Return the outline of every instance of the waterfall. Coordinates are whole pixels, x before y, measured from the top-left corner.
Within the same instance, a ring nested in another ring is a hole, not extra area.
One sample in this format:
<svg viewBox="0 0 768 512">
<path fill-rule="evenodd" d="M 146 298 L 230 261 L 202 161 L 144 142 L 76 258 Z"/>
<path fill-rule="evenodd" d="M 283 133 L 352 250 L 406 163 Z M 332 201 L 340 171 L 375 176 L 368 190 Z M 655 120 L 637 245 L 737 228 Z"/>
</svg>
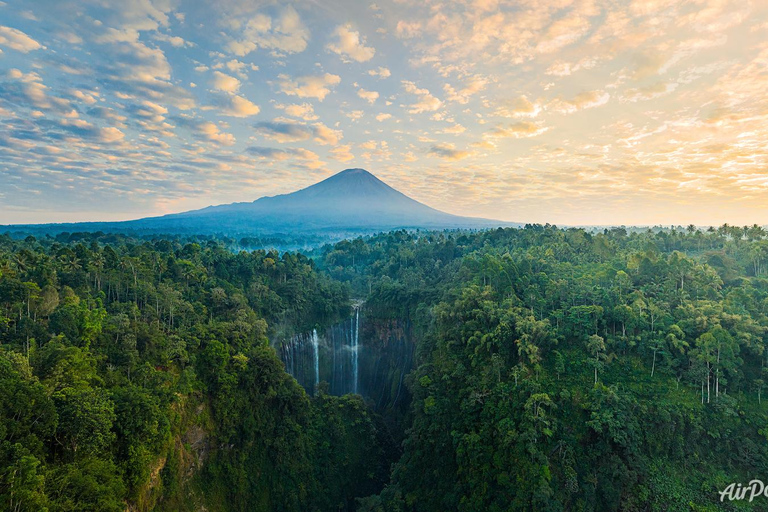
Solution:
<svg viewBox="0 0 768 512">
<path fill-rule="evenodd" d="M 352 364 L 353 370 L 353 393 L 358 394 L 358 371 L 359 355 L 358 351 L 359 331 L 359 307 L 355 307 L 355 322 L 354 337 L 352 340 L 352 354 L 353 360 Z"/>
<path fill-rule="evenodd" d="M 319 387 L 319 340 L 317 330 L 313 328 L 312 335 L 312 344 L 314 352 L 314 359 L 315 381 L 315 394 L 317 394 Z"/>
<path fill-rule="evenodd" d="M 310 394 L 317 394 L 321 380 L 328 382 L 329 393 L 339 396 L 350 393 L 363 394 L 368 392 L 369 377 L 368 372 L 373 362 L 365 359 L 377 353 L 361 349 L 366 342 L 360 332 L 366 321 L 361 302 L 356 301 L 352 304 L 350 316 L 338 323 L 325 327 L 297 333 L 283 339 L 276 347 L 287 372 Z"/>
</svg>

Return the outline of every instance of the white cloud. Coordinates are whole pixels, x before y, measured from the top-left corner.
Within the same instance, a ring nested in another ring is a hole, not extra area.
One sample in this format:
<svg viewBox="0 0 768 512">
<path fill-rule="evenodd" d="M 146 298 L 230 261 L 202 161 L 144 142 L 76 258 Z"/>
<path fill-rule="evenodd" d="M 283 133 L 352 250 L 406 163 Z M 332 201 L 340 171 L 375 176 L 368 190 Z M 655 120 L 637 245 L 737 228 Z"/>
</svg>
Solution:
<svg viewBox="0 0 768 512">
<path fill-rule="evenodd" d="M 356 121 L 363 118 L 365 114 L 366 113 L 362 110 L 355 110 L 345 113 L 346 117 L 353 121 Z"/>
<path fill-rule="evenodd" d="M 125 135 L 118 129 L 114 127 L 107 127 L 99 129 L 98 135 L 99 140 L 106 143 L 110 143 L 119 141 L 123 139 Z"/>
<path fill-rule="evenodd" d="M 296 159 L 302 161 L 304 165 L 310 168 L 317 168 L 323 165 L 318 155 L 312 151 L 302 148 L 274 148 L 258 146 L 252 146 L 245 149 L 246 152 L 259 158 L 277 161 L 283 161 L 291 159 Z"/>
<path fill-rule="evenodd" d="M 538 103 L 533 103 L 524 95 L 509 101 L 498 101 L 489 106 L 498 105 L 491 114 L 498 117 L 515 118 L 533 118 L 538 116 L 542 109 Z"/>
<path fill-rule="evenodd" d="M 342 162 L 346 162 L 354 159 L 355 158 L 351 151 L 351 145 L 347 144 L 343 145 L 338 145 L 329 150 L 330 158 Z"/>
<path fill-rule="evenodd" d="M 658 82 L 644 87 L 627 89 L 622 96 L 622 101 L 634 102 L 654 99 L 676 90 L 679 84 L 672 82 L 673 83 Z"/>
<path fill-rule="evenodd" d="M 218 126 L 211 122 L 202 122 L 196 125 L 195 130 L 201 137 L 209 141 L 225 146 L 230 146 L 235 144 L 235 137 L 231 134 L 220 131 Z"/>
<path fill-rule="evenodd" d="M 412 38 L 416 37 L 420 35 L 422 31 L 422 24 L 417 21 L 410 22 L 402 20 L 397 23 L 396 29 L 396 33 L 398 37 L 406 39 Z"/>
<path fill-rule="evenodd" d="M 548 128 L 536 123 L 528 121 L 521 121 L 505 126 L 498 126 L 493 130 L 485 134 L 484 136 L 491 139 L 500 138 L 526 138 L 538 136 L 548 131 Z"/>
<path fill-rule="evenodd" d="M 174 47 L 178 48 L 189 47 L 195 46 L 194 44 L 178 36 L 173 36 L 165 34 L 159 33 L 154 33 L 152 37 L 156 40 L 168 43 Z"/>
<path fill-rule="evenodd" d="M 361 98 L 365 100 L 370 104 L 374 104 L 379 97 L 379 93 L 375 91 L 369 91 L 361 88 L 357 91 L 357 95 Z"/>
<path fill-rule="evenodd" d="M 327 73 L 320 76 L 307 76 L 297 77 L 294 81 L 288 75 L 278 75 L 280 90 L 285 94 L 302 98 L 315 98 L 321 101 L 331 92 L 330 87 L 340 84 L 341 78 L 337 75 Z"/>
<path fill-rule="evenodd" d="M 23 32 L 17 29 L 5 26 L 0 26 L 0 45 L 7 47 L 20 52 L 25 53 L 42 48 L 43 46 Z"/>
<path fill-rule="evenodd" d="M 391 72 L 388 68 L 384 67 L 378 67 L 377 69 L 373 69 L 368 71 L 369 76 L 374 76 L 383 79 L 387 78 L 391 76 Z"/>
<path fill-rule="evenodd" d="M 341 131 L 329 128 L 321 123 L 316 123 L 312 126 L 314 127 L 315 142 L 322 145 L 336 145 L 343 136 Z"/>
<path fill-rule="evenodd" d="M 341 131 L 332 129 L 321 123 L 306 124 L 300 123 L 290 119 L 279 118 L 269 122 L 260 122 L 255 125 L 256 132 L 267 138 L 280 143 L 300 142 L 312 139 L 317 143 L 321 145 L 336 145 L 343 136 Z"/>
<path fill-rule="evenodd" d="M 419 98 L 417 102 L 409 106 L 409 113 L 414 114 L 438 110 L 443 105 L 442 101 L 435 97 L 426 89 L 418 88 L 414 82 L 404 80 L 402 83 L 406 91 L 410 94 L 416 95 Z"/>
<path fill-rule="evenodd" d="M 256 115 L 260 112 L 260 107 L 249 100 L 241 96 L 233 94 L 221 96 L 217 101 L 216 104 L 219 108 L 219 112 L 224 115 L 234 117 L 248 117 Z"/>
<path fill-rule="evenodd" d="M 567 100 L 558 98 L 547 105 L 547 109 L 566 114 L 571 114 L 581 110 L 587 109 L 604 105 L 610 100 L 610 94 L 603 91 L 588 91 L 576 95 L 573 99 Z"/>
<path fill-rule="evenodd" d="M 388 113 L 381 113 L 376 116 L 376 120 L 380 122 L 382 122 L 388 119 L 392 118 L 392 115 Z"/>
<path fill-rule="evenodd" d="M 451 85 L 447 84 L 444 85 L 444 92 L 445 90 L 447 100 L 464 104 L 468 103 L 471 96 L 483 90 L 486 86 L 488 82 L 487 79 L 480 77 L 474 77 L 468 81 L 465 87 L 457 91 Z"/>
<path fill-rule="evenodd" d="M 211 83 L 212 87 L 221 91 L 233 93 L 238 91 L 241 85 L 240 81 L 236 78 L 225 74 L 218 71 L 214 71 L 213 76 Z"/>
<path fill-rule="evenodd" d="M 354 30 L 348 25 L 341 25 L 335 30 L 333 35 L 337 40 L 329 44 L 327 49 L 341 56 L 345 60 L 350 59 L 357 62 L 365 62 L 373 58 L 375 52 L 374 48 L 365 46 L 365 39 L 361 37 L 359 32 Z"/>
<path fill-rule="evenodd" d="M 303 119 L 309 121 L 317 120 L 318 116 L 314 112 L 313 104 L 308 103 L 304 103 L 300 104 L 276 104 L 275 108 L 283 110 L 287 115 Z"/>
<path fill-rule="evenodd" d="M 310 34 L 294 8 L 289 6 L 281 14 L 278 18 L 274 19 L 267 15 L 259 13 L 247 20 L 244 24 L 238 19 L 230 20 L 230 26 L 241 31 L 242 37 L 232 39 L 228 44 L 228 49 L 234 54 L 242 57 L 260 48 L 271 50 L 278 53 L 285 53 L 289 54 L 302 52 L 306 49 Z"/>
<path fill-rule="evenodd" d="M 441 132 L 445 134 L 450 134 L 457 135 L 465 132 L 467 128 L 457 123 L 449 127 L 442 130 Z"/>
<path fill-rule="evenodd" d="M 457 161 L 473 155 L 473 151 L 462 150 L 456 149 L 453 144 L 435 144 L 429 148 L 428 153 L 429 155 L 451 161 Z"/>
</svg>

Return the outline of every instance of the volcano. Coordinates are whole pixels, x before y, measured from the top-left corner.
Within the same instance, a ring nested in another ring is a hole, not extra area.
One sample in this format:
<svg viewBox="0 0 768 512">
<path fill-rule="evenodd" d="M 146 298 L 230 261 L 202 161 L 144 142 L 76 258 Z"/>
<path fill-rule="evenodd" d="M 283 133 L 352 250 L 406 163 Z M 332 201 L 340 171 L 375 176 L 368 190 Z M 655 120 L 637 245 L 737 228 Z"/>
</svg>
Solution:
<svg viewBox="0 0 768 512">
<path fill-rule="evenodd" d="M 415 200 L 388 185 L 366 170 L 355 168 L 345 170 L 306 188 L 287 194 L 263 197 L 254 201 L 226 204 L 180 213 L 121 222 L 97 222 L 47 225 L 46 231 L 75 231 L 136 232 L 221 235 L 236 236 L 255 234 L 260 235 L 276 233 L 318 233 L 339 232 L 350 233 L 386 231 L 396 229 L 434 229 L 485 228 L 514 225 L 510 223 L 478 218 L 457 216 L 440 211 Z"/>
</svg>

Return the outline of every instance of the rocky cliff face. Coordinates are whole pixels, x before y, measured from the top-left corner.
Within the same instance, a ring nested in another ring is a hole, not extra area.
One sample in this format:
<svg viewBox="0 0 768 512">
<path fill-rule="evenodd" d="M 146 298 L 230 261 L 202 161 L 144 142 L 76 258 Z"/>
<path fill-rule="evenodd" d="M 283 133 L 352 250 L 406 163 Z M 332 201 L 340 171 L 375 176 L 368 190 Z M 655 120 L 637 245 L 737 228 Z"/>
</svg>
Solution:
<svg viewBox="0 0 768 512">
<path fill-rule="evenodd" d="M 288 372 L 311 394 L 315 394 L 320 386 L 326 386 L 330 394 L 338 395 L 356 393 L 373 402 L 377 410 L 383 410 L 401 407 L 409 402 L 410 398 L 404 381 L 405 377 L 412 367 L 414 354 L 414 343 L 410 323 L 396 319 L 368 318 L 363 305 L 354 308 L 349 318 L 331 326 L 297 334 L 288 339 L 275 341 L 276 349 Z"/>
</svg>

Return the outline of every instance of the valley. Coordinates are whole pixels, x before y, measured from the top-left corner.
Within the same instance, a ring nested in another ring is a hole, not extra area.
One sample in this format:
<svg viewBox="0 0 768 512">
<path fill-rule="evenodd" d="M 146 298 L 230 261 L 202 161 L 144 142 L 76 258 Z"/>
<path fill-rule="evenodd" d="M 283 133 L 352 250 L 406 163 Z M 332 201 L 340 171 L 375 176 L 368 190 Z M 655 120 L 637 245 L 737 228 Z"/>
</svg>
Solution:
<svg viewBox="0 0 768 512">
<path fill-rule="evenodd" d="M 766 235 L 758 227 L 628 233 L 620 228 L 598 233 L 534 225 L 476 232 L 393 232 L 327 245 L 308 256 L 271 251 L 233 252 L 216 242 L 143 241 L 120 235 L 78 235 L 73 240 L 0 237 L 0 377 L 3 387 L 2 502 L 26 510 L 336 510 L 689 510 L 738 510 L 718 501 L 720 488 L 762 472 L 768 459 L 764 433 L 768 412 L 763 402 L 768 293 L 764 271 Z M 761 510 L 757 503 L 739 503 L 739 510 Z"/>
</svg>

